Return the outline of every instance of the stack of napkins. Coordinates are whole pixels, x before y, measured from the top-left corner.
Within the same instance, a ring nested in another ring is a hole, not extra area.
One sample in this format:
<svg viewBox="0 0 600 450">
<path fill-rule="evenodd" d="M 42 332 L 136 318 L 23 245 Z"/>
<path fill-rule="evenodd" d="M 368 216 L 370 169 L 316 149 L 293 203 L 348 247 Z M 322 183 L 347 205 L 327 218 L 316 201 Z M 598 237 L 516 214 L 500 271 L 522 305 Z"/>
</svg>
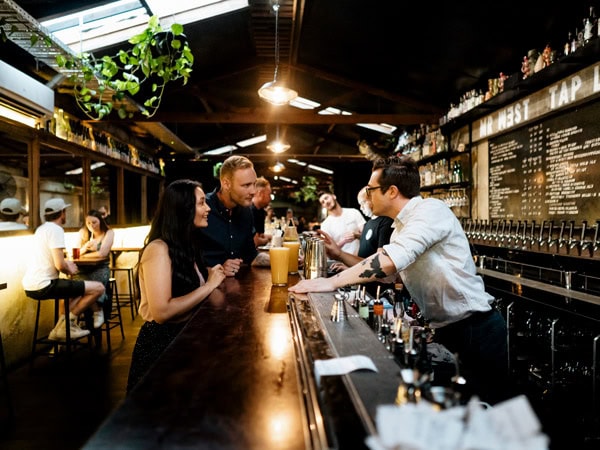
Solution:
<svg viewBox="0 0 600 450">
<path fill-rule="evenodd" d="M 377 408 L 376 422 L 378 435 L 366 437 L 366 444 L 372 450 L 509 450 L 545 450 L 549 448 L 549 438 L 541 432 L 541 426 L 538 419 L 525 396 L 519 396 L 486 409 L 475 397 L 465 406 L 456 407 L 437 412 L 428 402 L 398 406 L 394 405 L 382 405 Z"/>
</svg>

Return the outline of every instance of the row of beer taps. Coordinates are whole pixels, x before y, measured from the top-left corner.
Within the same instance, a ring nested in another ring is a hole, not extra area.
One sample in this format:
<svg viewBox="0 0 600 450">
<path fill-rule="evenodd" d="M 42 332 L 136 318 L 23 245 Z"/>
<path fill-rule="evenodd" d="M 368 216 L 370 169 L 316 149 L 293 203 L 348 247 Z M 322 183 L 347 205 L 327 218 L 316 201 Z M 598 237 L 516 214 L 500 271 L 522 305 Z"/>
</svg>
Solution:
<svg viewBox="0 0 600 450">
<path fill-rule="evenodd" d="M 534 220 L 503 220 L 463 219 L 462 225 L 468 239 L 472 243 L 517 249 L 542 251 L 554 253 L 562 253 L 574 256 L 585 256 L 589 257 L 600 256 L 600 238 L 598 233 L 600 226 L 600 218 L 591 228 L 585 220 L 576 226 L 575 220 L 568 221 L 564 220 L 557 224 L 552 220 L 544 220 L 539 224 Z"/>
</svg>

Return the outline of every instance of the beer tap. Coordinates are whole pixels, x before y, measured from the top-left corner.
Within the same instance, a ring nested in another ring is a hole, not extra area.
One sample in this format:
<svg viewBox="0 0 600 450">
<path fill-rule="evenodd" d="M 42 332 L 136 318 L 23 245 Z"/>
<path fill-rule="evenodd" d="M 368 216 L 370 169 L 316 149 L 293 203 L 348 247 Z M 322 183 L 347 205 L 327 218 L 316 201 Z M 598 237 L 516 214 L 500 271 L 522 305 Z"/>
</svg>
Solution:
<svg viewBox="0 0 600 450">
<path fill-rule="evenodd" d="M 600 228 L 600 220 L 597 220 L 595 225 L 595 229 L 593 241 L 593 251 L 592 249 L 593 255 L 595 255 L 598 250 L 600 243 L 598 239 L 598 231 Z"/>
<path fill-rule="evenodd" d="M 566 223 L 565 219 L 561 221 L 561 226 L 558 239 L 558 247 L 559 249 L 563 247 L 567 242 L 567 241 L 568 240 L 564 239 L 564 235 Z"/>
<path fill-rule="evenodd" d="M 542 244 L 543 246 L 545 240 L 544 237 L 544 232 L 546 220 L 543 220 L 540 226 L 540 229 L 538 239 L 538 249 L 541 250 Z"/>
<path fill-rule="evenodd" d="M 591 251 L 591 247 L 593 243 L 592 241 L 588 241 L 585 237 L 586 237 L 587 227 L 587 222 L 585 219 L 582 223 L 581 233 L 580 238 L 580 254 L 583 255 L 583 253 L 586 249 L 590 248 L 590 253 Z"/>
<path fill-rule="evenodd" d="M 527 240 L 527 220 L 524 220 L 523 223 L 522 232 L 520 240 L 522 241 L 522 249 L 526 249 L 527 248 L 526 244 Z"/>
<path fill-rule="evenodd" d="M 569 224 L 569 229 L 568 248 L 568 252 L 569 252 L 575 248 L 580 246 L 580 241 L 576 240 L 573 235 L 574 235 L 574 222 L 572 219 Z"/>
<path fill-rule="evenodd" d="M 471 231 L 473 228 L 473 221 L 470 219 L 464 219 L 464 221 L 462 224 L 464 232 L 465 232 L 465 236 L 470 240 L 472 235 Z"/>
<path fill-rule="evenodd" d="M 482 241 L 486 241 L 487 240 L 489 235 L 491 232 L 491 220 L 489 223 L 487 219 L 486 219 L 484 223 L 483 234 L 482 232 L 481 239 Z"/>
<path fill-rule="evenodd" d="M 530 248 L 534 249 L 533 248 L 533 247 L 537 240 L 536 241 L 535 234 L 535 226 L 536 224 L 534 219 L 531 224 L 531 228 L 529 240 Z"/>
<path fill-rule="evenodd" d="M 494 228 L 494 224 L 492 220 L 490 220 L 490 231 L 488 235 L 488 239 L 487 240 L 491 242 L 492 240 L 497 238 L 499 227 L 499 221 L 497 221 L 495 225 L 495 230 Z"/>
<path fill-rule="evenodd" d="M 479 219 L 478 218 L 475 222 L 474 230 L 473 231 L 473 238 L 475 239 L 479 239 L 481 232 L 480 233 L 481 224 L 481 220 Z"/>
<path fill-rule="evenodd" d="M 513 221 L 512 219 L 509 221 L 508 230 L 505 231 L 505 229 L 506 221 L 503 222 L 502 231 L 502 235 L 500 241 L 502 244 L 504 241 L 506 237 L 507 241 L 507 244 L 510 240 L 510 235 Z"/>
<path fill-rule="evenodd" d="M 548 250 L 556 243 L 558 243 L 558 238 L 554 239 L 553 238 L 553 221 L 551 221 L 549 222 L 548 241 Z"/>
<path fill-rule="evenodd" d="M 514 246 L 515 248 L 518 247 L 519 235 L 520 225 L 521 227 L 521 222 L 519 219 L 516 224 L 516 228 L 512 234 L 511 235 L 511 239 L 510 237 L 509 242 L 512 240 L 514 240 Z"/>
<path fill-rule="evenodd" d="M 506 220 L 503 219 L 498 222 L 496 229 L 496 236 L 495 240 L 498 245 L 502 242 L 506 223 Z M 501 227 L 500 225 L 501 222 Z"/>
</svg>

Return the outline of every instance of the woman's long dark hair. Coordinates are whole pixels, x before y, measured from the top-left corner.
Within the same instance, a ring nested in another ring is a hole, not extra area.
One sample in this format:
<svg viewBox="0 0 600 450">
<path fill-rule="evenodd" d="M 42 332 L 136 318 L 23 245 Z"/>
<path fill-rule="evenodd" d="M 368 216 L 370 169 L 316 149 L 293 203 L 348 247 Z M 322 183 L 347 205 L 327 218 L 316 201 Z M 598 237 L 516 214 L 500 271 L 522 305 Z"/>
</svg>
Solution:
<svg viewBox="0 0 600 450">
<path fill-rule="evenodd" d="M 194 267 L 195 261 L 206 280 L 208 271 L 202 262 L 201 252 L 194 238 L 194 220 L 196 212 L 196 197 L 195 192 L 197 188 L 203 188 L 200 182 L 187 179 L 175 180 L 168 185 L 162 193 L 146 239 L 144 248 L 151 242 L 157 239 L 161 239 L 167 244 L 172 264 L 172 296 L 178 296 L 183 295 L 198 287 L 199 279 Z"/>
<path fill-rule="evenodd" d="M 100 230 L 105 234 L 110 228 L 106 222 L 106 221 L 100 212 L 96 210 L 89 210 L 85 217 L 91 216 L 95 217 L 99 219 Z M 83 233 L 85 241 L 89 241 L 92 237 L 89 229 L 84 220 Z"/>
</svg>

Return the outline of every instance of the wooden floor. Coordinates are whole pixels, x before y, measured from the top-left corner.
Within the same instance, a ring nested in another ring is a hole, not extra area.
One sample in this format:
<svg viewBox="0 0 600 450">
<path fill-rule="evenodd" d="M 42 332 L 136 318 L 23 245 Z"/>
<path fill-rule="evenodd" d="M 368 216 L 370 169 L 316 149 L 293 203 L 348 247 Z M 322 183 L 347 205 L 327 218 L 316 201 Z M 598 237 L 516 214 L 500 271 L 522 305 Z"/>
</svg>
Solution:
<svg viewBox="0 0 600 450">
<path fill-rule="evenodd" d="M 9 370 L 8 381 L 15 412 L 14 423 L 7 421 L 3 387 L 0 386 L 0 450 L 59 449 L 65 450 L 81 448 L 102 422 L 118 405 L 124 398 L 132 350 L 140 327 L 143 322 L 138 315 L 133 322 L 128 309 L 122 309 L 125 339 L 121 338 L 120 330 L 116 328 L 111 331 L 112 350 L 108 354 L 104 334 L 101 349 L 95 353 L 82 349 L 77 351 L 70 362 L 62 357 L 48 358 L 42 355 L 36 358 L 34 370 L 30 371 L 29 364 Z"/>
</svg>

